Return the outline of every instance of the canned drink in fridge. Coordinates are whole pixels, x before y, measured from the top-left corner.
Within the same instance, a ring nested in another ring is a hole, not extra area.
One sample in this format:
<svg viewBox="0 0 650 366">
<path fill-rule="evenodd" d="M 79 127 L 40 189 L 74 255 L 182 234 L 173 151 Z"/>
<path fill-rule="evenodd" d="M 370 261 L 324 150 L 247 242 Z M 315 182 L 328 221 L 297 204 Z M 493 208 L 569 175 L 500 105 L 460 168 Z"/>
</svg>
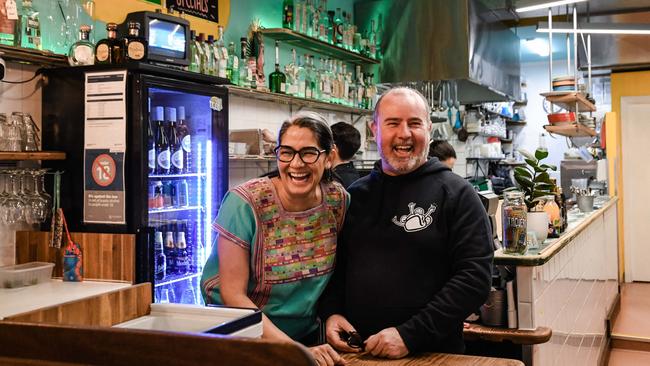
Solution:
<svg viewBox="0 0 650 366">
<path fill-rule="evenodd" d="M 188 186 L 186 179 L 176 180 L 175 187 L 175 197 L 176 205 L 180 207 L 185 207 L 189 205 Z"/>
<path fill-rule="evenodd" d="M 173 207 L 177 206 L 176 201 L 176 195 L 175 193 L 176 189 L 175 185 L 173 181 L 168 181 L 163 184 L 163 195 L 164 207 Z"/>
</svg>

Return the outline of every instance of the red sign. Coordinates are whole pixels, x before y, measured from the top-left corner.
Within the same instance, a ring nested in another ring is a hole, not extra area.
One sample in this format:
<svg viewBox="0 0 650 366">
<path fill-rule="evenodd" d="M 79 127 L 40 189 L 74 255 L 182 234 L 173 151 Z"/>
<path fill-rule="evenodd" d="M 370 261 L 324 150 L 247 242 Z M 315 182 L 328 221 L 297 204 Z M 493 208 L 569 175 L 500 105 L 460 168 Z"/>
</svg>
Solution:
<svg viewBox="0 0 650 366">
<path fill-rule="evenodd" d="M 116 164 L 114 160 L 110 155 L 106 154 L 101 154 L 94 159 L 92 166 L 92 176 L 95 183 L 102 187 L 106 187 L 112 184 L 115 179 L 116 175 Z"/>
</svg>

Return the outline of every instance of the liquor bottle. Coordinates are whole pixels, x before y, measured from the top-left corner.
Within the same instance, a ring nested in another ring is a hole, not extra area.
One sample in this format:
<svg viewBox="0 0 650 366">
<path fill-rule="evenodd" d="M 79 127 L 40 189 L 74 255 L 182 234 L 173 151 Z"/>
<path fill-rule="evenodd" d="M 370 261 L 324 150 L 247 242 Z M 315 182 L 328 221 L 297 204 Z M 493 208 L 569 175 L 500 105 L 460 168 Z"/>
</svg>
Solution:
<svg viewBox="0 0 650 366">
<path fill-rule="evenodd" d="M 333 39 L 334 43 L 339 46 L 341 46 L 343 41 L 343 27 L 344 23 L 343 19 L 341 15 L 341 8 L 337 8 L 336 10 L 336 14 L 334 20 L 334 27 L 335 33 Z"/>
<path fill-rule="evenodd" d="M 296 76 L 297 88 L 297 92 L 296 96 L 303 98 L 305 98 L 306 86 L 306 76 L 305 69 L 304 65 L 300 56 L 298 56 L 296 66 Z"/>
<path fill-rule="evenodd" d="M 203 45 L 206 57 L 205 60 L 205 64 L 202 73 L 209 75 L 216 75 L 216 70 L 215 66 L 216 64 L 215 53 L 213 47 L 214 39 L 213 35 L 208 35 L 207 40 L 203 41 Z"/>
<path fill-rule="evenodd" d="M 154 231 L 154 278 L 159 281 L 164 279 L 167 274 L 167 262 L 163 247 L 163 237 L 162 232 L 158 231 Z"/>
<path fill-rule="evenodd" d="M 331 81 L 332 76 L 330 68 L 331 63 L 329 58 L 325 60 L 321 59 L 321 66 L 319 74 L 321 77 L 320 99 L 326 102 L 331 102 L 332 83 L 332 79 Z"/>
<path fill-rule="evenodd" d="M 248 42 L 246 37 L 240 37 L 240 44 L 241 48 L 240 53 L 239 77 L 239 85 L 243 87 L 250 87 L 249 69 L 246 60 L 246 56 L 245 51 L 247 46 L 247 42 Z"/>
<path fill-rule="evenodd" d="M 275 71 L 269 75 L 269 88 L 271 92 L 284 94 L 286 85 L 286 78 L 285 74 L 280 71 L 279 58 L 279 41 L 275 41 Z"/>
<path fill-rule="evenodd" d="M 114 23 L 108 23 L 106 27 L 108 38 L 100 40 L 95 47 L 95 64 L 116 64 L 122 62 L 122 49 L 121 44 L 117 38 L 117 25 Z"/>
<path fill-rule="evenodd" d="M 184 171 L 184 154 L 181 140 L 178 135 L 177 126 L 177 112 L 176 108 L 167 107 L 166 112 L 167 121 L 169 128 L 169 136 L 170 156 L 171 160 L 170 171 L 171 174 L 182 174 Z"/>
<path fill-rule="evenodd" d="M 89 40 L 89 35 L 92 28 L 88 25 L 81 25 L 79 32 L 79 40 L 71 46 L 68 55 L 68 61 L 71 66 L 93 65 L 95 60 L 94 49 L 94 45 Z"/>
<path fill-rule="evenodd" d="M 297 75 L 298 67 L 296 61 L 296 53 L 295 49 L 292 49 L 292 60 L 289 64 L 285 65 L 286 83 L 286 93 L 289 95 L 298 95 L 298 88 Z"/>
<path fill-rule="evenodd" d="M 139 36 L 140 24 L 141 23 L 132 21 L 128 23 L 128 35 L 124 39 L 124 57 L 125 61 L 130 60 L 139 61 L 146 60 L 148 51 L 148 41 L 143 37 Z"/>
<path fill-rule="evenodd" d="M 167 268 L 167 274 L 177 274 L 176 261 L 176 249 L 174 239 L 174 234 L 176 227 L 176 221 L 171 221 L 165 226 L 166 232 L 165 231 L 164 249 L 164 253 L 166 258 Z"/>
<path fill-rule="evenodd" d="M 335 15 L 335 11 L 331 10 L 327 12 L 328 25 L 327 34 L 327 42 L 331 44 L 334 44 L 335 34 L 336 32 L 334 24 Z"/>
<path fill-rule="evenodd" d="M 222 78 L 227 78 L 227 66 L 229 58 L 229 54 L 224 42 L 224 30 L 223 26 L 219 25 L 218 28 L 218 38 L 216 42 L 214 47 L 215 53 L 215 75 Z"/>
<path fill-rule="evenodd" d="M 362 74 L 361 70 L 361 66 L 357 64 L 356 69 L 356 85 L 355 83 L 356 96 L 355 107 L 359 108 L 363 108 L 363 98 L 365 94 L 365 89 L 363 72 Z"/>
<path fill-rule="evenodd" d="M 178 274 L 185 274 L 190 271 L 191 259 L 187 251 L 187 245 L 185 237 L 185 232 L 181 231 L 178 231 L 175 252 L 175 272 Z"/>
<path fill-rule="evenodd" d="M 156 169 L 156 162 L 155 141 L 155 136 L 153 132 L 152 125 L 152 119 L 155 120 L 155 118 L 151 118 L 148 120 L 147 139 L 148 163 L 148 174 L 154 174 Z"/>
<path fill-rule="evenodd" d="M 196 33 L 193 29 L 190 33 L 190 62 L 189 71 L 196 72 L 201 72 L 201 62 L 202 58 L 203 48 L 199 46 L 197 37 Z"/>
<path fill-rule="evenodd" d="M 306 98 L 317 99 L 318 89 L 317 85 L 318 81 L 317 74 L 314 65 L 313 55 L 308 56 L 308 58 L 306 54 L 306 57 L 309 61 L 307 67 L 307 71 L 306 94 Z"/>
<path fill-rule="evenodd" d="M 293 20 L 294 20 L 292 29 L 297 32 L 301 32 L 302 12 L 303 6 L 304 6 L 300 0 L 296 0 L 295 4 L 294 5 Z"/>
<path fill-rule="evenodd" d="M 383 51 L 381 46 L 383 39 L 383 15 L 380 13 L 378 17 L 378 23 L 377 25 L 375 45 L 376 58 L 380 60 L 383 59 Z"/>
<path fill-rule="evenodd" d="M 294 23 L 294 9 L 293 0 L 283 0 L 283 13 L 282 24 L 283 28 L 292 29 L 293 29 Z"/>
<path fill-rule="evenodd" d="M 377 37 L 376 38 L 375 21 L 371 19 L 371 26 L 370 31 L 368 35 L 368 44 L 369 52 L 368 56 L 371 58 L 375 58 L 377 57 L 376 53 Z"/>
<path fill-rule="evenodd" d="M 155 150 L 156 150 L 156 174 L 169 174 L 170 170 L 170 153 L 169 142 L 166 134 L 166 130 L 163 119 L 163 107 L 156 107 L 155 117 L 157 126 Z"/>
<path fill-rule="evenodd" d="M 191 134 L 187 123 L 185 111 L 185 106 L 179 106 L 177 110 L 178 123 L 176 128 L 178 137 L 180 139 L 183 152 L 183 160 L 184 166 L 183 173 L 191 173 Z"/>
<path fill-rule="evenodd" d="M 20 13 L 19 21 L 15 25 L 19 28 L 15 31 L 18 36 L 18 45 L 24 48 L 28 48 L 42 50 L 41 33 L 39 14 L 32 6 L 32 0 L 22 0 L 22 10 Z"/>
<path fill-rule="evenodd" d="M 328 37 L 327 32 L 329 27 L 330 27 L 329 23 L 329 19 L 326 7 L 326 0 L 322 0 L 319 9 L 319 18 L 318 33 L 318 37 L 321 41 L 328 42 Z"/>
<path fill-rule="evenodd" d="M 228 61 L 226 71 L 226 76 L 232 84 L 237 85 L 239 84 L 239 58 L 236 53 L 236 50 L 234 42 L 230 42 L 228 48 Z"/>
</svg>

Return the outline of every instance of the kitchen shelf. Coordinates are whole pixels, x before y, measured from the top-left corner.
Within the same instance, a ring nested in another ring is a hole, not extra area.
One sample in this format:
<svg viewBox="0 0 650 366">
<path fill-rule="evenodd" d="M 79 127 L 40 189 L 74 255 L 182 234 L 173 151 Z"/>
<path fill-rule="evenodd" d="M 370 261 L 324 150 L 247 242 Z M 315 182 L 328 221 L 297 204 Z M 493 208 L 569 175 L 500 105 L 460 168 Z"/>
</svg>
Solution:
<svg viewBox="0 0 650 366">
<path fill-rule="evenodd" d="M 38 151 L 36 152 L 0 152 L 0 161 L 14 161 L 37 160 L 66 160 L 66 152 L 50 151 Z"/>
<path fill-rule="evenodd" d="M 174 212 L 186 211 L 197 210 L 203 210 L 203 206 L 186 206 L 184 207 L 175 207 L 159 209 L 149 209 L 149 214 L 156 214 Z"/>
<path fill-rule="evenodd" d="M 177 178 L 187 178 L 200 177 L 204 177 L 207 175 L 204 173 L 187 173 L 183 174 L 166 174 L 168 175 L 160 174 L 150 174 L 149 177 L 151 179 L 161 179 L 166 178 L 164 179 Z"/>
<path fill-rule="evenodd" d="M 315 38 L 284 28 L 270 28 L 268 29 L 262 29 L 261 33 L 271 38 L 302 48 L 310 50 L 317 53 L 330 56 L 346 62 L 361 64 L 378 64 L 380 61 L 343 48 L 338 46 L 333 45 Z"/>
<path fill-rule="evenodd" d="M 47 51 L 42 51 L 31 49 L 2 45 L 0 45 L 0 54 L 4 60 L 26 64 L 32 64 L 37 65 L 58 67 L 63 66 L 68 66 L 68 61 L 66 56 L 57 54 Z"/>
<path fill-rule="evenodd" d="M 595 105 L 588 100 L 584 94 L 579 93 L 575 92 L 553 92 L 541 93 L 541 95 L 545 97 L 548 102 L 555 104 L 569 111 L 576 111 L 576 104 L 578 109 L 578 110 L 583 112 L 588 111 L 596 111 Z"/>
<path fill-rule="evenodd" d="M 596 131 L 581 124 L 570 124 L 566 125 L 545 125 L 544 128 L 548 132 L 564 136 L 571 137 L 583 137 L 596 136 Z"/>
<path fill-rule="evenodd" d="M 230 85 L 228 85 L 229 94 L 242 97 L 278 103 L 297 106 L 300 107 L 306 107 L 338 112 L 355 114 L 356 115 L 371 115 L 373 111 L 371 110 L 352 107 L 309 99 L 292 96 L 284 94 L 274 93 L 253 89 Z"/>
</svg>

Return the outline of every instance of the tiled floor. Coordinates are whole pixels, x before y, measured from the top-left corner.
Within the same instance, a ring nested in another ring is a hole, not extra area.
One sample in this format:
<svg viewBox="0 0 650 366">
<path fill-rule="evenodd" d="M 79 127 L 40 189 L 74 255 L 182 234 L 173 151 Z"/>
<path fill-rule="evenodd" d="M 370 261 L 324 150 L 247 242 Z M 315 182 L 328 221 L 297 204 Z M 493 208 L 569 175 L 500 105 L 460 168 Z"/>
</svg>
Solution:
<svg viewBox="0 0 650 366">
<path fill-rule="evenodd" d="M 621 304 L 620 311 L 615 321 L 612 331 L 612 335 L 628 336 L 646 338 L 650 341 L 650 283 L 623 283 L 621 291 Z"/>
</svg>

